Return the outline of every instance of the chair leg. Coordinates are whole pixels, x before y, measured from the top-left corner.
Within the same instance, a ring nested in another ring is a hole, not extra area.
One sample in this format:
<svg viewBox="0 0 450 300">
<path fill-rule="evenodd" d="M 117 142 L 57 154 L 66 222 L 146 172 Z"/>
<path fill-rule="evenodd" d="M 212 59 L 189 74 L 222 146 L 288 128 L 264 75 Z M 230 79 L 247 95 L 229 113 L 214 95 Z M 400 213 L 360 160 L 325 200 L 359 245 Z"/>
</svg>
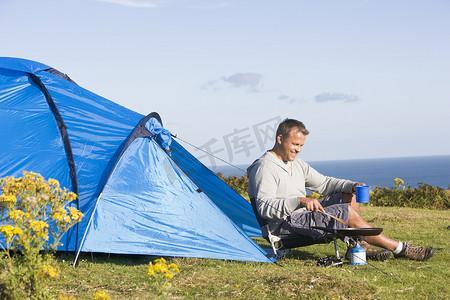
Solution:
<svg viewBox="0 0 450 300">
<path fill-rule="evenodd" d="M 279 256 L 278 251 L 279 250 L 275 247 L 275 243 L 273 242 L 271 242 L 271 244 L 275 257 L 278 259 L 277 257 Z"/>
<path fill-rule="evenodd" d="M 333 236 L 334 245 L 336 256 L 337 259 L 341 259 L 340 258 L 338 250 L 337 240 L 336 235 L 334 238 Z"/>
</svg>

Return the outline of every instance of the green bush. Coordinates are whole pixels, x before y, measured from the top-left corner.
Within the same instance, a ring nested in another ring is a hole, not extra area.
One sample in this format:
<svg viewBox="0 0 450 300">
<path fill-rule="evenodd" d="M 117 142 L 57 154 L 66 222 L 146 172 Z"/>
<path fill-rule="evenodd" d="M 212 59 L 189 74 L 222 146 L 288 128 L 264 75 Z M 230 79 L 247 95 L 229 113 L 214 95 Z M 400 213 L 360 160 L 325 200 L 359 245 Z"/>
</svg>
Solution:
<svg viewBox="0 0 450 300">
<path fill-rule="evenodd" d="M 413 188 L 407 183 L 405 187 L 403 180 L 396 178 L 394 181 L 394 188 L 377 187 L 371 192 L 370 203 L 375 206 L 388 206 L 407 207 L 416 208 L 439 209 L 450 209 L 450 191 L 443 188 L 422 183 L 418 183 L 418 188 Z"/>
<path fill-rule="evenodd" d="M 248 177 L 245 175 L 241 177 L 234 176 L 226 177 L 221 173 L 217 173 L 216 175 L 221 179 L 229 186 L 233 189 L 239 194 L 246 199 L 248 199 Z"/>
<path fill-rule="evenodd" d="M 450 191 L 439 187 L 422 183 L 418 183 L 418 187 L 412 188 L 409 184 L 405 184 L 403 180 L 399 178 L 394 178 L 394 188 L 376 187 L 371 191 L 370 200 L 370 204 L 374 206 L 391 206 L 416 208 L 439 209 L 444 210 L 450 208 Z M 248 200 L 248 177 L 245 175 L 241 177 L 231 176 L 226 178 L 221 172 L 216 175 L 243 197 Z M 309 197 L 318 199 L 324 196 L 314 193 L 313 193 L 309 195 Z"/>
</svg>

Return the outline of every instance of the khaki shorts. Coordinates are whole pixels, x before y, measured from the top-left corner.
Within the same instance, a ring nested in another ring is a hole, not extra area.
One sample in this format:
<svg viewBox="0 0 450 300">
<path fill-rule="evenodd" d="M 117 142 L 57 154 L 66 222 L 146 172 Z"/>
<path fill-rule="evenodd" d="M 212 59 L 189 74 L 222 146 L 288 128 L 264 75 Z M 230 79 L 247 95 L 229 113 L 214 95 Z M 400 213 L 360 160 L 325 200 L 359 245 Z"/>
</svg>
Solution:
<svg viewBox="0 0 450 300">
<path fill-rule="evenodd" d="M 310 228 L 315 226 L 320 227 L 324 227 L 332 229 L 340 229 L 348 227 L 327 216 L 322 213 L 309 211 L 300 210 L 298 211 L 294 211 L 280 226 L 273 234 L 276 235 L 303 235 L 312 237 L 314 240 L 329 239 L 333 239 L 333 234 Z M 338 193 L 329 196 L 323 199 L 319 199 L 319 201 L 324 208 L 326 212 L 348 222 L 348 208 L 350 204 L 343 202 L 342 193 Z"/>
</svg>

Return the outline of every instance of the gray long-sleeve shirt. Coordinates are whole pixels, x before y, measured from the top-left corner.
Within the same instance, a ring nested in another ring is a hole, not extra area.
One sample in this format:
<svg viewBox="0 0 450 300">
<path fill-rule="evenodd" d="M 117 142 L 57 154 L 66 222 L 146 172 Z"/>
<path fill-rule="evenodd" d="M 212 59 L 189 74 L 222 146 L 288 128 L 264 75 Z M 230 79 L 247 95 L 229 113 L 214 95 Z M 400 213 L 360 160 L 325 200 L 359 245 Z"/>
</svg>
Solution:
<svg viewBox="0 0 450 300">
<path fill-rule="evenodd" d="M 257 209 L 261 217 L 269 222 L 269 229 L 272 233 L 294 210 L 305 210 L 300 206 L 299 197 L 306 197 L 306 188 L 323 195 L 327 195 L 340 192 L 344 192 L 351 193 L 354 182 L 349 180 L 338 179 L 322 175 L 308 164 L 299 158 L 297 158 L 292 162 L 284 162 L 271 153 L 267 151 L 263 156 L 256 160 L 247 170 L 249 181 L 248 193 L 250 198 L 254 197 Z"/>
</svg>

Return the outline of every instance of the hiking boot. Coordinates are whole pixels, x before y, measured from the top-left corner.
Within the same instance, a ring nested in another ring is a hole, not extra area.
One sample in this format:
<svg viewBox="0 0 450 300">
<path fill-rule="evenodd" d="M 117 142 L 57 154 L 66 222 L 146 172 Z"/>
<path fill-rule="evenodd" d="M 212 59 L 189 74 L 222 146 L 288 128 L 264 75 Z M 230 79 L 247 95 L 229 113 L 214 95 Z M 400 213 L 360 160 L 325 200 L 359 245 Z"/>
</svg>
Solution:
<svg viewBox="0 0 450 300">
<path fill-rule="evenodd" d="M 380 261 L 384 261 L 388 259 L 390 256 L 390 251 L 386 249 L 380 250 L 375 249 L 374 247 L 365 241 L 361 241 L 359 244 L 361 247 L 365 249 L 366 253 L 366 258 L 372 260 Z M 350 250 L 356 246 L 356 243 L 350 240 L 345 257 L 348 260 L 350 257 Z"/>
<path fill-rule="evenodd" d="M 432 247 L 415 246 L 410 243 L 404 243 L 404 245 L 402 251 L 398 254 L 394 254 L 395 259 L 396 258 L 407 258 L 412 260 L 421 261 L 425 261 L 432 257 L 435 253 L 435 249 Z"/>
</svg>

